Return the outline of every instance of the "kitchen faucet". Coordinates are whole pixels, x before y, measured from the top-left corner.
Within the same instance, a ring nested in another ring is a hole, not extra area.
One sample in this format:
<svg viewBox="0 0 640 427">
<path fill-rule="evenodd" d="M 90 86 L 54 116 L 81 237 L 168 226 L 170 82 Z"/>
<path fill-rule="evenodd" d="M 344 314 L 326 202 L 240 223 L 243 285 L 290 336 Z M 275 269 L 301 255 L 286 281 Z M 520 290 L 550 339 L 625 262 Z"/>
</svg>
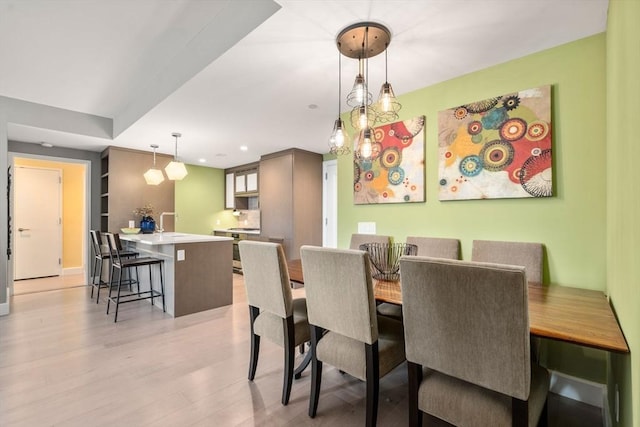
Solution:
<svg viewBox="0 0 640 427">
<path fill-rule="evenodd" d="M 160 216 L 160 227 L 156 230 L 160 233 L 162 233 L 164 231 L 163 224 L 163 219 L 165 215 L 174 215 L 175 217 L 175 212 L 162 212 Z"/>
</svg>

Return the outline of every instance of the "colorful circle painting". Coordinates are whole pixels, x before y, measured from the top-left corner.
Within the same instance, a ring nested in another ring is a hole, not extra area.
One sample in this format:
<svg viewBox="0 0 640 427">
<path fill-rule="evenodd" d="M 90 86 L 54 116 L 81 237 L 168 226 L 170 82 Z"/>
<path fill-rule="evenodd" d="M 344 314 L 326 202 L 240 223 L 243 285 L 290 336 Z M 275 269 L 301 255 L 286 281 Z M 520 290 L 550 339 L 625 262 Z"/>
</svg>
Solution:
<svg viewBox="0 0 640 427">
<path fill-rule="evenodd" d="M 461 160 L 460 165 L 460 172 L 465 176 L 473 177 L 477 175 L 481 172 L 482 168 L 482 163 L 480 157 L 475 155 L 471 155 L 466 157 Z"/>
<path fill-rule="evenodd" d="M 515 151 L 512 145 L 508 141 L 494 140 L 494 141 L 487 143 L 480 152 L 480 159 L 481 157 L 485 169 L 491 171 L 501 171 L 513 161 Z"/>
<path fill-rule="evenodd" d="M 513 118 L 508 120 L 501 126 L 500 131 L 500 135 L 502 139 L 509 141 L 515 141 L 523 137 L 527 131 L 527 123 L 523 119 L 517 118 Z"/>
</svg>

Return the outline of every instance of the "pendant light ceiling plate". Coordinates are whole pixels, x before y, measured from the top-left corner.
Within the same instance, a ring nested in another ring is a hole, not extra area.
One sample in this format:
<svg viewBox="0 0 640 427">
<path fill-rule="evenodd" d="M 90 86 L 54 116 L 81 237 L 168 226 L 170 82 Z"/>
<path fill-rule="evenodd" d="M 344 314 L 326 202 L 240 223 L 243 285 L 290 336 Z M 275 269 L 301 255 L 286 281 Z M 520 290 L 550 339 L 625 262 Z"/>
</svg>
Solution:
<svg viewBox="0 0 640 427">
<path fill-rule="evenodd" d="M 171 134 L 173 136 L 171 137 L 175 137 L 177 138 L 182 136 L 181 133 L 175 132 Z"/>
<path fill-rule="evenodd" d="M 381 24 L 374 22 L 361 22 L 349 26 L 343 29 L 338 35 L 336 39 L 337 45 L 339 50 L 344 56 L 357 59 L 362 58 L 371 58 L 385 51 L 391 40 L 391 34 L 388 28 Z M 364 40 L 368 33 L 368 41 Z M 366 53 L 364 46 L 367 46 Z"/>
</svg>

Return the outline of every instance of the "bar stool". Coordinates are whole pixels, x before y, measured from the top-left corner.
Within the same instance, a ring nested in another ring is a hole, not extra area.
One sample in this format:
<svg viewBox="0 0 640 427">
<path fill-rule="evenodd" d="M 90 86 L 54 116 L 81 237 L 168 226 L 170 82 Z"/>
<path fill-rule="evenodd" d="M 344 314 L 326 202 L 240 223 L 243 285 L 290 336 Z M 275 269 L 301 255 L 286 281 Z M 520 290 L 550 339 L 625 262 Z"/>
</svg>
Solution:
<svg viewBox="0 0 640 427">
<path fill-rule="evenodd" d="M 91 298 L 93 298 L 94 289 L 97 289 L 96 303 L 99 303 L 100 288 L 109 286 L 110 285 L 102 280 L 102 272 L 105 259 L 111 259 L 111 253 L 102 251 L 102 242 L 101 233 L 97 230 L 90 230 L 91 239 L 94 256 L 92 274 L 92 283 Z M 121 246 L 119 246 L 120 252 L 120 256 L 124 258 L 134 258 L 138 256 L 138 252 L 128 250 L 124 251 Z"/>
<path fill-rule="evenodd" d="M 111 256 L 110 285 L 107 307 L 107 314 L 109 314 L 110 306 L 112 301 L 116 306 L 114 322 L 117 322 L 119 304 L 147 299 L 150 299 L 153 306 L 155 297 L 162 297 L 163 312 L 167 312 L 165 303 L 163 271 L 164 259 L 153 257 L 123 258 L 120 252 L 119 235 L 116 233 L 105 233 Z M 130 289 L 130 293 L 123 295 L 121 291 L 123 283 L 122 277 L 123 271 L 131 268 L 136 268 L 136 280 L 139 292 L 135 293 Z M 137 267 L 149 266 L 149 291 L 140 291 L 139 279 L 137 272 Z M 160 291 L 153 289 L 152 270 L 152 265 L 158 265 L 160 274 Z M 117 289 L 115 297 L 112 291 L 113 283 L 115 283 L 115 271 L 118 270 Z"/>
</svg>

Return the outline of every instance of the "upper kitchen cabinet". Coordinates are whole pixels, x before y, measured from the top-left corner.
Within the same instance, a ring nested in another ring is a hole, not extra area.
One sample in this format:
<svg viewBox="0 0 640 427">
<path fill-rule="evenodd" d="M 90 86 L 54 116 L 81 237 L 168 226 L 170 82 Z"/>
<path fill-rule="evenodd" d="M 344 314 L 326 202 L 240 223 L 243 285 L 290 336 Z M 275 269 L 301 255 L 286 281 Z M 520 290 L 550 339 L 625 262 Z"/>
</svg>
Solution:
<svg viewBox="0 0 640 427">
<path fill-rule="evenodd" d="M 262 156 L 260 163 L 260 180 L 259 184 L 261 217 L 261 236 L 282 237 L 285 253 L 288 259 L 296 259 L 300 257 L 299 249 L 303 245 L 322 245 L 322 155 L 298 149 L 290 149 L 284 151 Z"/>
<path fill-rule="evenodd" d="M 173 212 L 175 208 L 174 198 L 175 194 L 175 186 L 174 181 L 167 180 L 156 186 L 146 184 L 143 174 L 153 165 L 153 153 L 116 147 L 110 147 L 102 152 L 101 171 L 101 231 L 119 232 L 121 228 L 127 227 L 130 220 L 134 220 L 138 224 L 141 218 L 134 215 L 132 210 L 149 204 L 153 206 L 154 211 L 152 216 L 158 225 L 161 212 Z M 163 170 L 173 157 L 168 155 L 156 154 L 156 168 Z M 164 228 L 168 231 L 174 231 L 173 217 L 169 216 L 165 218 Z"/>
<path fill-rule="evenodd" d="M 250 209 L 248 198 L 257 197 L 259 193 L 259 180 L 258 176 L 259 166 L 258 162 L 250 164 L 244 165 L 225 170 L 225 208 L 230 209 Z"/>
</svg>

